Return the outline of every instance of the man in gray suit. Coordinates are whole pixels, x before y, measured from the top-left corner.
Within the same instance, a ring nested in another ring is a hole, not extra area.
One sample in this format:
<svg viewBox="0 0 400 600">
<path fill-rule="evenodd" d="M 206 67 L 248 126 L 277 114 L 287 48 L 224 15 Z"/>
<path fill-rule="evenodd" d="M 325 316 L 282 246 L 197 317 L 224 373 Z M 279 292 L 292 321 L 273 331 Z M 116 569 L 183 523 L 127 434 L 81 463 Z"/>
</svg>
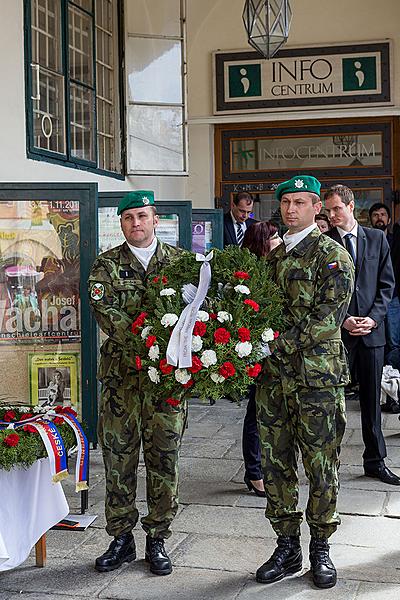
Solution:
<svg viewBox="0 0 400 600">
<path fill-rule="evenodd" d="M 358 381 L 363 439 L 365 446 L 363 457 L 365 475 L 376 478 L 387 484 L 400 485 L 400 478 L 385 467 L 386 447 L 381 428 L 380 387 L 384 359 L 385 333 L 384 321 L 389 303 L 392 297 L 395 283 L 388 242 L 383 232 L 379 230 L 360 226 L 354 216 L 354 196 L 351 190 L 343 185 L 335 185 L 327 191 L 324 198 L 326 207 L 333 229 L 326 234 L 339 243 L 345 246 L 352 257 L 356 268 L 355 287 L 347 315 L 342 327 L 342 339 L 348 352 L 351 373 L 353 381 Z"/>
</svg>

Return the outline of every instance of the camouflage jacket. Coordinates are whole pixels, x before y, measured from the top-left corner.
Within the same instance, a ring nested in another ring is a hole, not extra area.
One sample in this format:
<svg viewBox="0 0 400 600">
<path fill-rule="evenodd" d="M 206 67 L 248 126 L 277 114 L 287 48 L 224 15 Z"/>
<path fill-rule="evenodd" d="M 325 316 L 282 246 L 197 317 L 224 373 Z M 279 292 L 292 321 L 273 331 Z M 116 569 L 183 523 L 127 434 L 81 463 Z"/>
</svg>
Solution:
<svg viewBox="0 0 400 600">
<path fill-rule="evenodd" d="M 344 346 L 341 341 L 340 329 L 345 317 L 351 298 L 354 285 L 354 265 L 346 249 L 315 229 L 287 254 L 283 243 L 272 251 L 267 260 L 271 265 L 273 278 L 282 290 L 286 301 L 285 312 L 286 321 L 284 331 L 271 345 L 272 354 L 268 371 L 286 381 L 286 385 L 290 387 L 290 379 L 294 384 L 312 387 L 323 387 L 329 385 L 346 385 L 348 381 L 348 370 Z"/>
<path fill-rule="evenodd" d="M 147 283 L 170 261 L 171 257 L 176 256 L 181 250 L 159 241 L 155 253 L 151 259 L 146 272 L 140 262 L 131 251 L 126 242 L 102 254 L 95 260 L 88 279 L 90 301 L 97 323 L 101 329 L 108 337 L 102 345 L 100 351 L 100 361 L 98 377 L 102 381 L 109 379 L 122 379 L 127 368 L 133 368 L 133 358 L 132 354 L 133 338 L 131 331 L 131 324 L 141 311 L 142 301 L 146 292 Z"/>
</svg>

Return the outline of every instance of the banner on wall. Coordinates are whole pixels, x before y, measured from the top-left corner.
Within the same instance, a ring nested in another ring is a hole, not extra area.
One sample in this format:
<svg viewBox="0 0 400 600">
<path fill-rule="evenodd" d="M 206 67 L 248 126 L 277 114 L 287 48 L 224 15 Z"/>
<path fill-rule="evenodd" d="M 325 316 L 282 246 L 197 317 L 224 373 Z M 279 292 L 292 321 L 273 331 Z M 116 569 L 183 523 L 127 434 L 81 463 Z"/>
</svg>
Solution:
<svg viewBox="0 0 400 600">
<path fill-rule="evenodd" d="M 77 407 L 79 395 L 79 352 L 74 353 L 29 353 L 28 357 L 30 388 L 30 403 L 35 406 L 71 406 Z"/>
<path fill-rule="evenodd" d="M 0 201 L 0 342 L 31 341 L 37 339 L 41 343 L 62 342 L 76 342 L 80 340 L 80 296 L 79 292 L 80 270 L 79 203 L 75 201 Z"/>
</svg>

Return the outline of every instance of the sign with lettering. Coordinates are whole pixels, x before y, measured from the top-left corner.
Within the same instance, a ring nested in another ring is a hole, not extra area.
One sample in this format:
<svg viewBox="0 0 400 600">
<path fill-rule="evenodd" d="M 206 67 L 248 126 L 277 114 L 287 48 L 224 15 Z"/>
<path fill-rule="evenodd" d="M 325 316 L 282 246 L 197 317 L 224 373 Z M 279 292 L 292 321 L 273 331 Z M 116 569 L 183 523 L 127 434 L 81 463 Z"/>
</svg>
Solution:
<svg viewBox="0 0 400 600">
<path fill-rule="evenodd" d="M 306 108 L 349 107 L 372 105 L 392 104 L 390 85 L 390 41 L 364 44 L 341 45 L 326 47 L 296 48 L 284 48 L 271 60 L 262 59 L 256 51 L 215 52 L 215 114 L 239 112 L 260 112 L 286 110 L 297 108 Z"/>
</svg>

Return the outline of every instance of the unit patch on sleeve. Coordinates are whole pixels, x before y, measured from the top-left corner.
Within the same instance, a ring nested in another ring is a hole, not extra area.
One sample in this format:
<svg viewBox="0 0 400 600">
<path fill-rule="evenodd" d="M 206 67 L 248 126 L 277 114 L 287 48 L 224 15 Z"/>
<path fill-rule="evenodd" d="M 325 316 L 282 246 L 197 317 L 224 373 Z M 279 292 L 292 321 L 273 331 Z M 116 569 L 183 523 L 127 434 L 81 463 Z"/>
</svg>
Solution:
<svg viewBox="0 0 400 600">
<path fill-rule="evenodd" d="M 91 288 L 91 297 L 92 299 L 97 301 L 102 299 L 104 295 L 104 285 L 100 283 L 94 283 Z"/>
</svg>

